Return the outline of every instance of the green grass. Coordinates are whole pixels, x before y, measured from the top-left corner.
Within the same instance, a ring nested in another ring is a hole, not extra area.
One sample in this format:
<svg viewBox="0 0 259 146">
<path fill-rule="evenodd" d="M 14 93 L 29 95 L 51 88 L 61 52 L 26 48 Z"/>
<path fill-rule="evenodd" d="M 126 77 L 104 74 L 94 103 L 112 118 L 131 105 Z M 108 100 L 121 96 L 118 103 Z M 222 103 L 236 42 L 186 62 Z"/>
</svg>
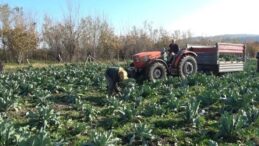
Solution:
<svg viewBox="0 0 259 146">
<path fill-rule="evenodd" d="M 49 61 L 31 61 L 30 64 L 28 63 L 19 64 L 15 63 L 5 63 L 4 66 L 4 72 L 11 72 L 15 71 L 19 69 L 25 68 L 31 66 L 35 68 L 49 67 L 47 66 L 51 65 L 56 66 L 64 65 L 64 63 L 60 63 Z"/>
<path fill-rule="evenodd" d="M 7 72 L 11 72 L 24 68 L 31 66 L 35 68 L 40 68 L 47 67 L 51 65 L 52 66 L 61 66 L 65 64 L 71 64 L 68 62 L 62 62 L 48 61 L 49 60 L 44 61 L 34 60 L 30 60 L 29 63 L 25 63 L 19 64 L 13 62 L 9 62 L 4 64 L 4 71 Z M 115 59 L 116 60 L 104 60 L 96 61 L 96 63 L 101 64 L 108 64 L 116 66 L 123 66 L 128 65 L 130 61 L 129 60 L 119 61 Z M 80 63 L 84 63 L 86 62 L 82 62 Z"/>
</svg>

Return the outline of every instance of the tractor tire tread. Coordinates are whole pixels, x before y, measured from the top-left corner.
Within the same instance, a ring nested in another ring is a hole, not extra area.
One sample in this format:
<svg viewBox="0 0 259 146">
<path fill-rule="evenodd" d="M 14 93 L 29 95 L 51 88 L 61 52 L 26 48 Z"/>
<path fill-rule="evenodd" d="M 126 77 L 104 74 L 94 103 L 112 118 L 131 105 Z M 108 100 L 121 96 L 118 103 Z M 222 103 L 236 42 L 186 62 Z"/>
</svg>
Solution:
<svg viewBox="0 0 259 146">
<path fill-rule="evenodd" d="M 163 77 L 161 78 L 166 78 L 167 74 L 167 70 L 165 66 L 164 64 L 163 66 L 163 64 L 159 62 L 154 62 L 156 63 L 151 64 L 148 70 L 148 78 L 150 81 L 154 81 L 157 79 L 154 79 L 153 72 L 154 69 L 158 67 L 160 67 L 161 71 L 162 71 Z"/>
<path fill-rule="evenodd" d="M 182 78 L 186 78 L 186 76 L 183 70 L 184 64 L 187 63 L 185 62 L 189 60 L 192 61 L 193 65 L 194 65 L 194 69 L 192 70 L 194 70 L 192 74 L 198 73 L 197 72 L 198 67 L 197 62 L 195 58 L 193 56 L 187 55 L 188 56 L 184 56 L 181 60 L 178 67 L 178 72 L 180 77 Z"/>
</svg>

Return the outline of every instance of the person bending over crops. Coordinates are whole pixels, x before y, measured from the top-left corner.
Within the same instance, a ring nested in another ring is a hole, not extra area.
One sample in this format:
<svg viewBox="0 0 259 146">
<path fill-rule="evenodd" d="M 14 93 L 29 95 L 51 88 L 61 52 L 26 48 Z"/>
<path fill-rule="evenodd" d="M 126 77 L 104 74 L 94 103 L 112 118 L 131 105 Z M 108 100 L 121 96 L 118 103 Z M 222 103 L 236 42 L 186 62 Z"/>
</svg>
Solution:
<svg viewBox="0 0 259 146">
<path fill-rule="evenodd" d="M 117 93 L 121 92 L 120 91 L 120 87 L 119 89 L 118 83 L 124 80 L 127 80 L 128 78 L 128 74 L 126 70 L 125 70 L 121 67 L 111 67 L 106 70 L 105 75 L 107 81 L 107 85 L 108 95 L 111 96 L 114 92 L 114 90 Z"/>
</svg>

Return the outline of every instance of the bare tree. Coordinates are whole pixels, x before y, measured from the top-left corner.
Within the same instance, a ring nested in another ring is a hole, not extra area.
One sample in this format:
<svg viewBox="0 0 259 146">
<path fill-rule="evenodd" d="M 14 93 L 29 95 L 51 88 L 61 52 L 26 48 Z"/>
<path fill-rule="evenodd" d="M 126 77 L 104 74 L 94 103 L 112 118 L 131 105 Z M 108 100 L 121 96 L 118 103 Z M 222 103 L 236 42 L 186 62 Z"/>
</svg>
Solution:
<svg viewBox="0 0 259 146">
<path fill-rule="evenodd" d="M 63 58 L 67 61 L 77 60 L 78 59 L 79 51 L 79 37 L 80 33 L 79 24 L 79 14 L 78 7 L 73 7 L 75 6 L 73 2 L 71 1 L 67 1 L 67 11 L 64 15 L 64 19 L 60 22 L 53 22 L 51 18 L 47 16 L 45 16 L 44 21 L 42 32 L 43 36 L 43 41 L 48 45 L 49 49 L 53 51 L 54 52 L 56 57 L 60 62 L 61 59 L 59 58 Z"/>
<path fill-rule="evenodd" d="M 7 5 L 3 5 L 2 4 L 0 13 L 1 17 L 1 35 L 2 43 L 4 47 L 5 51 L 7 49 L 12 53 L 12 57 L 19 63 L 23 62 L 27 53 L 32 49 L 36 49 L 37 45 L 37 35 L 35 27 L 36 23 L 35 23 L 29 18 L 25 16 L 22 8 L 17 7 L 12 9 Z"/>
<path fill-rule="evenodd" d="M 169 34 L 165 29 L 161 28 L 160 27 L 159 32 L 158 38 L 155 44 L 155 47 L 158 48 L 168 48 L 169 45 L 171 41 L 171 38 Z"/>
<path fill-rule="evenodd" d="M 70 61 L 74 60 L 74 56 L 76 61 L 76 59 L 78 54 L 77 54 L 79 47 L 78 42 L 79 44 L 79 4 L 76 4 L 75 1 L 70 1 L 68 0 L 67 3 L 67 15 L 66 13 L 64 17 L 63 30 L 63 42 L 65 49 L 67 55 L 68 53 L 68 57 Z"/>
<path fill-rule="evenodd" d="M 113 29 L 107 24 L 109 23 L 103 23 L 101 31 L 101 34 L 99 44 L 100 53 L 103 54 L 103 57 L 112 59 L 113 58 L 119 55 L 118 53 L 120 49 L 120 42 L 118 38 L 114 33 Z"/>
<path fill-rule="evenodd" d="M 42 29 L 42 41 L 47 44 L 47 48 L 45 49 L 48 49 L 54 52 L 54 54 L 58 60 L 58 58 L 59 54 L 63 53 L 61 51 L 62 46 L 61 43 L 61 36 L 62 36 L 59 29 L 58 30 L 58 25 L 54 25 L 51 19 L 47 16 L 45 16 L 44 19 L 44 21 Z"/>
<path fill-rule="evenodd" d="M 101 27 L 101 19 L 100 21 L 99 17 L 95 18 L 90 17 L 86 17 L 82 19 L 81 18 L 80 27 L 79 25 L 80 32 L 80 36 L 79 41 L 80 39 L 79 45 L 81 49 L 85 51 L 89 54 L 91 54 L 95 59 L 97 56 L 97 49 L 101 33 L 100 29 Z"/>
<path fill-rule="evenodd" d="M 0 33 L 1 31 L 0 35 L 2 46 L 3 51 L 4 55 L 4 59 L 7 60 L 7 53 L 6 55 L 7 47 L 8 47 L 7 44 L 7 38 L 5 36 L 10 28 L 10 21 L 11 21 L 10 19 L 11 11 L 8 5 L 6 4 L 2 5 L 0 5 L 0 21 L 1 25 L 0 26 L 1 26 Z"/>
</svg>

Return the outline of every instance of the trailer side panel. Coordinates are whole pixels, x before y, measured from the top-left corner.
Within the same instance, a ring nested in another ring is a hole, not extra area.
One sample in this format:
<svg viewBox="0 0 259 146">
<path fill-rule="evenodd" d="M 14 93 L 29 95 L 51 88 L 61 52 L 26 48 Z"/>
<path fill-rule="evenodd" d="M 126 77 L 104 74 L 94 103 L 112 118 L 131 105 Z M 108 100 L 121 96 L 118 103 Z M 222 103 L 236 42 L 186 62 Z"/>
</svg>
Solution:
<svg viewBox="0 0 259 146">
<path fill-rule="evenodd" d="M 213 65 L 217 64 L 217 58 L 218 60 L 217 52 L 217 48 L 214 46 L 198 46 L 192 45 L 194 46 L 189 46 L 189 49 L 197 54 L 198 57 L 196 58 L 198 66 L 199 65 Z"/>
<path fill-rule="evenodd" d="M 219 63 L 218 68 L 218 72 L 221 73 L 226 72 L 230 72 L 243 71 L 244 69 L 244 63 L 242 62 L 223 62 L 225 63 L 221 62 L 223 63 Z"/>
<path fill-rule="evenodd" d="M 231 72 L 242 71 L 244 70 L 245 52 L 245 45 L 243 44 L 223 43 L 218 43 L 214 46 L 209 46 L 191 45 L 187 45 L 187 48 L 194 52 L 198 55 L 196 59 L 197 61 L 198 66 L 198 70 L 201 71 L 208 72 L 208 71 L 220 73 L 227 72 Z"/>
</svg>

